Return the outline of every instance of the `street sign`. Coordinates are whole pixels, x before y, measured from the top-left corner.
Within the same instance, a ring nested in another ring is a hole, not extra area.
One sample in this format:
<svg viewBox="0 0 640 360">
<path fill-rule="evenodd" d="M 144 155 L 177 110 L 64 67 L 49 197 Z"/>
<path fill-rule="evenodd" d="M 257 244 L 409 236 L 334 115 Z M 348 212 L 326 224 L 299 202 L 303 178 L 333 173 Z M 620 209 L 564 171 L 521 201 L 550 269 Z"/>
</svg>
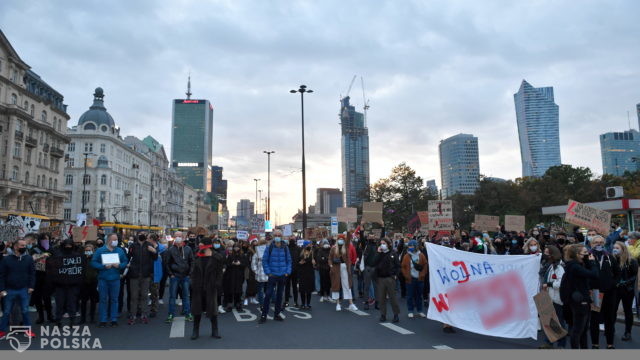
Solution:
<svg viewBox="0 0 640 360">
<path fill-rule="evenodd" d="M 331 217 L 331 234 L 333 235 L 337 235 L 338 233 L 338 218 L 336 217 Z"/>
</svg>

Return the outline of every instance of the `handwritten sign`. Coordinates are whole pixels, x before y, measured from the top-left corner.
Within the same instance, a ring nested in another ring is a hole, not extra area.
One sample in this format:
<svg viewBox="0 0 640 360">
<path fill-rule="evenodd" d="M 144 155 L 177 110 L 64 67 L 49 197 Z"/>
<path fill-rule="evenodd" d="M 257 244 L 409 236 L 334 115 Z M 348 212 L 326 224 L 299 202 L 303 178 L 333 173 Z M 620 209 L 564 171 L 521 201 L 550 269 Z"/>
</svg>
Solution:
<svg viewBox="0 0 640 360">
<path fill-rule="evenodd" d="M 383 202 L 363 202 L 363 210 L 362 221 L 366 223 L 375 223 L 382 224 L 383 222 L 382 214 L 383 210 Z"/>
<path fill-rule="evenodd" d="M 338 220 L 339 222 L 352 223 L 356 223 L 357 221 L 357 209 L 355 208 L 341 207 L 337 209 L 337 214 Z"/>
<path fill-rule="evenodd" d="M 479 215 L 475 215 L 475 222 L 474 220 L 476 230 L 485 231 L 494 231 L 499 225 L 499 216 Z"/>
<path fill-rule="evenodd" d="M 98 226 L 82 226 L 80 227 L 76 226 L 72 228 L 73 240 L 77 243 L 89 241 L 95 241 L 97 238 L 97 234 Z"/>
<path fill-rule="evenodd" d="M 505 215 L 505 230 L 508 231 L 514 231 L 518 232 L 521 231 L 525 231 L 525 216 L 513 215 Z"/>
<path fill-rule="evenodd" d="M 450 230 L 454 230 L 453 221 L 453 207 L 452 200 L 429 200 L 428 203 L 428 211 L 429 229 L 433 231 Z"/>
<path fill-rule="evenodd" d="M 611 222 L 611 214 L 605 211 L 600 210 L 573 200 L 569 200 L 568 206 L 565 215 L 565 221 L 576 225 L 585 227 L 596 231 L 602 235 L 608 235 Z"/>
</svg>

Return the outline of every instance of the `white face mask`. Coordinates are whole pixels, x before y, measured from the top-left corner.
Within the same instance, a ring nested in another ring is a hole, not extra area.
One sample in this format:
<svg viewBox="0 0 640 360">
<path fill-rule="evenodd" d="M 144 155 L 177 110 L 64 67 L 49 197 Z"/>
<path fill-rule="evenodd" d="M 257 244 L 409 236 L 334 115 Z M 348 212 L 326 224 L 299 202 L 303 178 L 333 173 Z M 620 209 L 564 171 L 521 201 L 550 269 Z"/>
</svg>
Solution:
<svg viewBox="0 0 640 360">
<path fill-rule="evenodd" d="M 118 241 L 116 240 L 112 241 L 111 242 L 111 247 L 117 247 L 118 243 Z"/>
<path fill-rule="evenodd" d="M 388 246 L 385 244 L 381 244 L 380 247 L 381 251 L 386 252 L 388 251 Z"/>
<path fill-rule="evenodd" d="M 325 244 L 324 243 L 323 248 L 327 249 L 331 246 L 329 244 Z"/>
<path fill-rule="evenodd" d="M 538 246 L 532 245 L 534 246 L 530 246 L 530 251 L 535 252 L 538 250 Z"/>
</svg>

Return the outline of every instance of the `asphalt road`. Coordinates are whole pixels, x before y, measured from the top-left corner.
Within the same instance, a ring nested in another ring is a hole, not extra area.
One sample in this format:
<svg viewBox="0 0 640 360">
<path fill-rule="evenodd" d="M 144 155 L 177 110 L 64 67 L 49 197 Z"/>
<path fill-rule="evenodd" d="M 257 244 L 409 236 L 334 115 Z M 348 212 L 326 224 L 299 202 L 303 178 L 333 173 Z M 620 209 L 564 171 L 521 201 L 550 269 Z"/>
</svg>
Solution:
<svg viewBox="0 0 640 360">
<path fill-rule="evenodd" d="M 126 325 L 126 319 L 122 316 L 119 328 L 98 328 L 95 324 L 79 331 L 92 347 L 99 338 L 101 349 L 120 350 L 209 349 L 221 348 L 228 349 L 449 349 L 536 349 L 542 342 L 540 335 L 538 341 L 531 339 L 505 339 L 480 335 L 459 330 L 454 334 L 443 333 L 441 323 L 421 318 L 408 319 L 404 300 L 400 301 L 401 309 L 400 323 L 379 323 L 379 311 L 372 309 L 364 312 L 360 303 L 358 313 L 344 309 L 338 313 L 335 309 L 335 304 L 320 301 L 315 294 L 312 299 L 312 310 L 299 310 L 289 306 L 284 312 L 286 319 L 282 322 L 269 320 L 264 324 L 258 324 L 259 314 L 257 305 L 249 305 L 241 312 L 226 313 L 219 316 L 219 326 L 222 339 L 210 338 L 210 323 L 208 319 L 202 319 L 200 339 L 190 340 L 192 323 L 183 321 L 183 317 L 177 317 L 173 324 L 164 324 L 167 306 L 163 304 L 158 317 L 151 319 L 150 324 Z M 635 326 L 633 332 L 633 341 L 623 342 L 619 340 L 623 331 L 622 324 L 617 324 L 616 345 L 619 349 L 640 349 L 640 333 Z M 54 349 L 52 339 L 59 338 L 63 347 L 64 336 L 39 337 L 34 340 L 29 349 Z M 0 341 L 0 350 L 11 350 L 8 341 Z M 41 336 L 41 330 L 37 325 L 33 330 Z M 66 337 L 68 346 L 72 346 L 71 337 Z M 41 346 L 44 339 L 51 343 Z M 392 318 L 390 308 L 387 317 Z M 604 334 L 600 343 L 604 344 Z"/>
</svg>

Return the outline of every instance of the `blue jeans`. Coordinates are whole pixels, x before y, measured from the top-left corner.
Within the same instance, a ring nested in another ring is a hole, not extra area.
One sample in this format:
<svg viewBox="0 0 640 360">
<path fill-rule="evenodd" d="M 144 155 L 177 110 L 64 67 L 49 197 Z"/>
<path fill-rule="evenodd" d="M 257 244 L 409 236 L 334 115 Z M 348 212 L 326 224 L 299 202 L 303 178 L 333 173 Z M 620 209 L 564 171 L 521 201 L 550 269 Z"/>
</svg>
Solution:
<svg viewBox="0 0 640 360">
<path fill-rule="evenodd" d="M 8 330 L 9 320 L 15 303 L 19 304 L 22 315 L 23 325 L 26 326 L 31 326 L 28 307 L 29 305 L 30 296 L 26 287 L 22 289 L 6 289 L 7 294 L 4 298 L 4 303 L 3 316 L 0 321 L 0 331 L 7 332 Z"/>
<path fill-rule="evenodd" d="M 264 301 L 266 291 L 268 283 L 266 282 L 257 282 L 257 301 L 262 305 Z"/>
<path fill-rule="evenodd" d="M 282 301 L 284 290 L 285 285 L 287 277 L 283 275 L 281 276 L 270 276 L 267 285 L 267 289 L 266 294 L 263 305 L 263 310 L 261 316 L 265 318 L 268 314 L 270 307 L 270 303 L 273 296 L 274 291 L 276 291 L 275 304 L 275 311 L 274 315 L 277 316 L 282 310 Z"/>
<path fill-rule="evenodd" d="M 423 301 L 424 281 L 420 281 L 416 278 L 412 278 L 411 282 L 407 284 L 407 304 L 408 312 L 413 312 L 415 306 L 417 312 L 423 312 Z"/>
<path fill-rule="evenodd" d="M 100 322 L 108 322 L 109 320 L 113 322 L 117 321 L 118 315 L 118 299 L 120 291 L 120 279 L 112 280 L 106 280 L 98 279 L 99 305 L 99 310 Z"/>
<path fill-rule="evenodd" d="M 170 278 L 170 290 L 169 307 L 168 311 L 169 315 L 175 316 L 176 300 L 177 295 L 179 286 L 181 289 L 181 295 L 183 311 L 184 315 L 190 314 L 190 278 L 187 276 L 182 278 L 173 276 L 175 277 Z"/>
</svg>

